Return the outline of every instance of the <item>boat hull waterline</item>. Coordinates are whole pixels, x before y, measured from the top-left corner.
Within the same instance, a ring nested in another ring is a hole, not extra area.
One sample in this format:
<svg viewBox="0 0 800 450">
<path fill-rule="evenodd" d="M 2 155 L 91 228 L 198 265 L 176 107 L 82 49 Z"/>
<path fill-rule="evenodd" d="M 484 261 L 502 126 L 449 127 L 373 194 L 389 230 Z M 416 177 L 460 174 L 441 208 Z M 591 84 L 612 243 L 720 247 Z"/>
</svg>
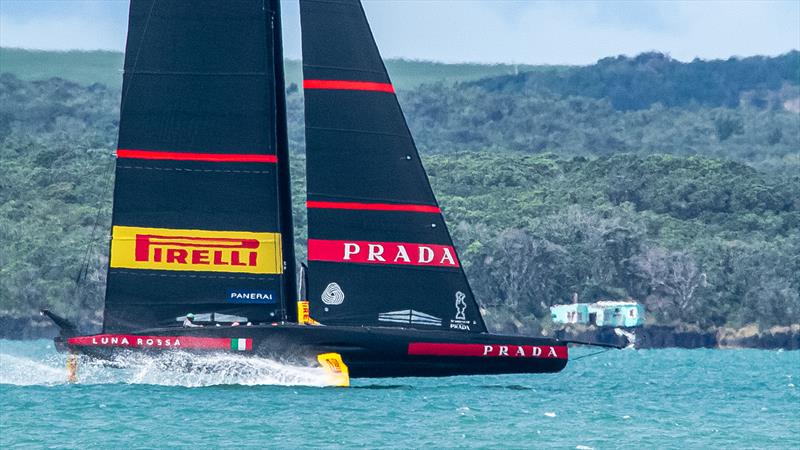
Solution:
<svg viewBox="0 0 800 450">
<path fill-rule="evenodd" d="M 351 378 L 410 377 L 560 372 L 566 365 L 568 360 L 568 344 L 554 339 L 486 334 L 466 334 L 462 333 L 374 327 L 320 326 L 304 326 L 292 324 L 277 324 L 242 327 L 164 328 L 144 330 L 129 334 L 103 334 L 69 337 L 61 340 L 60 346 L 72 353 L 82 354 L 94 358 L 110 360 L 123 353 L 158 354 L 171 351 L 181 351 L 200 354 L 232 352 L 248 356 L 275 359 L 301 365 L 316 365 L 317 355 L 327 353 L 338 353 L 349 368 Z"/>
</svg>

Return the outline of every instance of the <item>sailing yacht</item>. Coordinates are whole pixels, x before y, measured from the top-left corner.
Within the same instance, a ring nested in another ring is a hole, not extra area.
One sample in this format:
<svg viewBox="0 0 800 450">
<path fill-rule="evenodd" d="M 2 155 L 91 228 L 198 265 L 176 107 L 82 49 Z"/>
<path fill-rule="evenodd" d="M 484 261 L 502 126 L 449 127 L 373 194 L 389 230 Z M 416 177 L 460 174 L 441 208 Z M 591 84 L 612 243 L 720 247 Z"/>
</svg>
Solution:
<svg viewBox="0 0 800 450">
<path fill-rule="evenodd" d="M 109 263 L 102 334 L 82 335 L 76 326 L 48 311 L 43 311 L 62 328 L 56 344 L 66 352 L 104 359 L 123 353 L 224 352 L 318 364 L 347 378 L 558 372 L 568 363 L 567 342 L 549 338 L 497 335 L 488 333 L 362 8 L 359 0 L 300 0 L 302 35 L 307 175 L 308 264 L 296 275 L 279 0 L 131 0 L 118 140 Z"/>
</svg>

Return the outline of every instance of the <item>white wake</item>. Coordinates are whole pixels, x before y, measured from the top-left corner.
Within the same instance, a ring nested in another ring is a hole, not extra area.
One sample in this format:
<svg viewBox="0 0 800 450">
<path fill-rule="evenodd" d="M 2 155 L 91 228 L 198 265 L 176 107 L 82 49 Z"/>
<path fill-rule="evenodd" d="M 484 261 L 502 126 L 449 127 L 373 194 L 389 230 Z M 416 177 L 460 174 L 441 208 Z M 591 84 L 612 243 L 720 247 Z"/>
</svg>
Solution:
<svg viewBox="0 0 800 450">
<path fill-rule="evenodd" d="M 63 363 L 60 369 L 41 361 L 37 361 L 26 357 L 0 353 L 0 384 L 21 385 L 21 386 L 34 385 L 49 385 L 58 384 L 66 382 L 66 372 Z"/>
<path fill-rule="evenodd" d="M 120 356 L 113 361 L 113 365 L 84 357 L 78 357 L 78 384 L 142 384 L 193 387 L 220 385 L 239 385 L 328 386 L 332 382 L 322 367 L 304 367 L 273 360 L 232 354 L 196 355 L 175 351 L 154 357 L 139 355 Z M 0 384 L 21 385 L 53 385 L 66 384 L 66 355 L 50 355 L 39 359 L 0 352 Z"/>
</svg>

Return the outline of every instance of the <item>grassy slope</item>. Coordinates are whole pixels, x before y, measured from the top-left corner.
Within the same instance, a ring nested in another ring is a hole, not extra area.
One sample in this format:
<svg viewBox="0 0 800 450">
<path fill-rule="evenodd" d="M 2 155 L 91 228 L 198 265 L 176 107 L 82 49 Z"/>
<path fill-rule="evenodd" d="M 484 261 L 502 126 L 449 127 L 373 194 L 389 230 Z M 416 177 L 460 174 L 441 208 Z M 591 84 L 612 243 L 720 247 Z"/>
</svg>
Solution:
<svg viewBox="0 0 800 450">
<path fill-rule="evenodd" d="M 10 48 L 0 48 L 0 72 L 9 72 L 24 80 L 37 80 L 58 77 L 86 85 L 98 82 L 113 88 L 121 85 L 123 61 L 123 54 L 119 52 L 101 51 L 72 51 L 66 52 L 40 51 Z M 468 81 L 492 76 L 509 75 L 519 72 L 541 70 L 540 66 L 501 64 L 490 65 L 465 63 L 461 64 L 449 64 L 425 61 L 403 60 L 389 59 L 386 63 L 395 85 L 400 89 L 409 89 L 424 83 L 444 81 L 445 82 Z M 301 65 L 299 60 L 286 60 L 285 64 L 287 84 L 301 82 Z M 558 66 L 548 67 L 547 70 L 559 70 Z"/>
</svg>

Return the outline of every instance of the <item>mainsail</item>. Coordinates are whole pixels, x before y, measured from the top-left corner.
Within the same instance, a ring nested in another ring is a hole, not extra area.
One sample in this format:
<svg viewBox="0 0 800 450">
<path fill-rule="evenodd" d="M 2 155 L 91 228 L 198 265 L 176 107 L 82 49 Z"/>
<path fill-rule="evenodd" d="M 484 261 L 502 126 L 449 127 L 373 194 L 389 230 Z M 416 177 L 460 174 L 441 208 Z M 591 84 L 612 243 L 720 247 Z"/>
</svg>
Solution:
<svg viewBox="0 0 800 450">
<path fill-rule="evenodd" d="M 112 236 L 104 324 L 106 333 L 173 325 L 188 313 L 233 317 L 255 322 L 283 320 L 286 302 L 293 299 L 294 256 L 292 242 L 291 216 L 281 215 L 281 209 L 289 210 L 287 158 L 278 0 L 194 0 L 131 0 L 117 157 Z"/>
<path fill-rule="evenodd" d="M 485 332 L 486 328 L 459 260 L 361 6 L 359 0 L 301 0 L 301 14 L 306 125 L 309 287 L 308 292 L 311 318 L 328 325 L 364 325 Z"/>
</svg>

